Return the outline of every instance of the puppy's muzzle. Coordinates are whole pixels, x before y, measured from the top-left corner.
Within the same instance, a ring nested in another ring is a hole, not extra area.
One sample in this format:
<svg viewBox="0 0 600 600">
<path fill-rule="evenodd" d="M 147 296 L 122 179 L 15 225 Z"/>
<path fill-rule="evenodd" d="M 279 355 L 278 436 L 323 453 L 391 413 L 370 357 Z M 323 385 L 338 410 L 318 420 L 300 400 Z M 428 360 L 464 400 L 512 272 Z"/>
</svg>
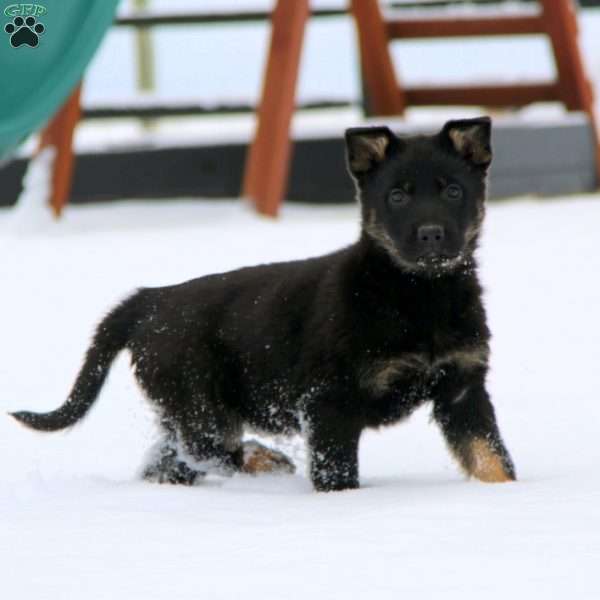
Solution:
<svg viewBox="0 0 600 600">
<path fill-rule="evenodd" d="M 419 250 L 419 255 L 424 257 L 435 256 L 442 254 L 445 238 L 445 230 L 443 226 L 436 224 L 426 224 L 418 227 L 417 232 L 417 243 Z"/>
</svg>

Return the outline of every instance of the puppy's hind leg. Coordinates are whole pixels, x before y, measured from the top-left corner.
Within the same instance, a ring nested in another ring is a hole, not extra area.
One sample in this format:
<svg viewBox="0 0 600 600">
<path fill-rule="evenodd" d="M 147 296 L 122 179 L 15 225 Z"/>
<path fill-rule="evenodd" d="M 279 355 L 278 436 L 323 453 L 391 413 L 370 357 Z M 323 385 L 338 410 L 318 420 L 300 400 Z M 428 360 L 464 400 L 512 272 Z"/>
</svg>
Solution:
<svg viewBox="0 0 600 600">
<path fill-rule="evenodd" d="M 230 475 L 237 472 L 254 475 L 262 473 L 295 473 L 295 467 L 292 461 L 283 453 L 263 445 L 254 440 L 242 441 L 243 426 L 241 420 L 236 413 L 218 402 L 208 403 L 204 400 L 198 400 L 193 404 L 192 417 L 187 417 L 181 425 L 182 440 L 185 451 L 192 459 L 192 466 L 198 465 L 202 471 L 215 471 L 222 474 Z"/>
<path fill-rule="evenodd" d="M 141 474 L 143 479 L 150 482 L 189 485 L 196 483 L 203 474 L 192 468 L 185 462 L 179 458 L 176 435 L 174 431 L 167 431 L 163 438 L 151 449 L 149 461 L 144 467 Z"/>
<path fill-rule="evenodd" d="M 196 399 L 182 415 L 178 415 L 178 422 L 174 425 L 172 419 L 161 421 L 166 435 L 152 450 L 150 460 L 142 472 L 142 478 L 152 482 L 191 485 L 196 484 L 202 477 L 211 472 L 228 475 L 238 472 L 254 475 L 262 473 L 294 473 L 295 467 L 292 461 L 284 454 L 253 441 L 242 442 L 242 421 L 231 411 L 219 404 L 210 403 L 202 399 Z"/>
<path fill-rule="evenodd" d="M 212 472 L 224 475 L 230 475 L 241 470 L 243 465 L 242 422 L 237 413 L 224 404 L 219 397 L 198 393 L 185 404 L 185 409 L 178 414 L 177 423 L 178 438 L 181 446 L 181 458 L 186 461 L 189 467 L 205 473 Z"/>
</svg>

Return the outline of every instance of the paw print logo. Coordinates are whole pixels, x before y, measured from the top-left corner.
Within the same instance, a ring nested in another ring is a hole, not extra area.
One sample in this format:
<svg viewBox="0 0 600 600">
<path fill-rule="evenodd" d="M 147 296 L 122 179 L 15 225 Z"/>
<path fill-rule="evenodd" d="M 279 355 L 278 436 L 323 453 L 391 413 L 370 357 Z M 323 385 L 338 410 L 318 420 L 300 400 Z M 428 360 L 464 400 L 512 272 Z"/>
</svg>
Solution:
<svg viewBox="0 0 600 600">
<path fill-rule="evenodd" d="M 34 48 L 39 44 L 39 36 L 43 34 L 45 30 L 45 26 L 41 23 L 37 21 L 35 17 L 29 16 L 25 18 L 18 16 L 13 19 L 12 23 L 7 23 L 4 28 L 6 33 L 10 35 L 10 43 L 15 48 L 23 45 L 27 45 Z"/>
</svg>

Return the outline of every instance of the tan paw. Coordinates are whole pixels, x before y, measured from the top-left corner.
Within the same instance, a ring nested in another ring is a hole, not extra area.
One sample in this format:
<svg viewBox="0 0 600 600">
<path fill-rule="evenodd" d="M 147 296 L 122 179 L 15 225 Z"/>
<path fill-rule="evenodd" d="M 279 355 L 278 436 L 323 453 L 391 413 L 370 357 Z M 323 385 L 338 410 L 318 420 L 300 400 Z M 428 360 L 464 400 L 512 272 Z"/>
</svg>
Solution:
<svg viewBox="0 0 600 600">
<path fill-rule="evenodd" d="M 468 474 L 484 482 L 495 483 L 514 481 L 514 476 L 507 472 L 500 456 L 492 450 L 488 442 L 482 439 L 474 439 L 470 444 L 468 450 Z"/>
<path fill-rule="evenodd" d="M 255 441 L 248 441 L 243 443 L 243 461 L 242 472 L 250 474 L 269 473 L 287 473 L 291 474 L 295 472 L 295 467 L 293 463 L 285 454 L 269 448 Z"/>
</svg>

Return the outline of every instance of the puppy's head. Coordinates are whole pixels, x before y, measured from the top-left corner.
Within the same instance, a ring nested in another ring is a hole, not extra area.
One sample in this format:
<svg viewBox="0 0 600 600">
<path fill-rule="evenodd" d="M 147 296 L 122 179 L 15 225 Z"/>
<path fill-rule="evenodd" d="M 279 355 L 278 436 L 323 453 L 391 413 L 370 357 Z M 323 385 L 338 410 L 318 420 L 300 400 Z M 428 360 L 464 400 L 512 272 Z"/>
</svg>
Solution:
<svg viewBox="0 0 600 600">
<path fill-rule="evenodd" d="M 363 232 L 387 252 L 395 263 L 405 270 L 416 273 L 431 274 L 454 270 L 468 263 L 475 247 L 484 212 L 486 174 L 492 159 L 490 140 L 492 123 L 488 117 L 449 121 L 436 135 L 398 138 L 387 127 L 353 128 L 346 131 L 347 162 L 349 171 L 356 183 L 362 210 Z"/>
</svg>

